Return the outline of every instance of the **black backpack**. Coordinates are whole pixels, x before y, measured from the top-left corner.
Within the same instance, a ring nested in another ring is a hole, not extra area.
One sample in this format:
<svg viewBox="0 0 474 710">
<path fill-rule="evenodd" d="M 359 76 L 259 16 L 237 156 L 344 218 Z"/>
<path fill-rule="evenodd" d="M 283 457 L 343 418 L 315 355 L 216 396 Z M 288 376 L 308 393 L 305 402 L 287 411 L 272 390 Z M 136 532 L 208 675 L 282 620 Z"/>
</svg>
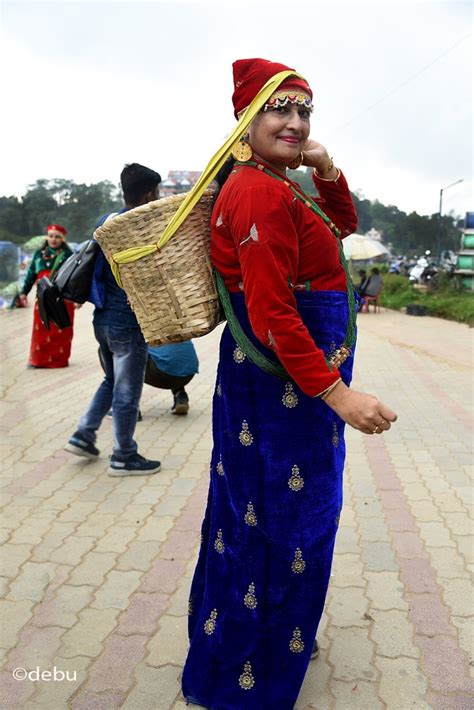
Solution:
<svg viewBox="0 0 474 710">
<path fill-rule="evenodd" d="M 100 250 L 99 244 L 95 241 L 91 240 L 83 244 L 79 251 L 71 255 L 60 267 L 56 273 L 54 278 L 54 282 L 63 299 L 71 301 L 75 303 L 82 304 L 88 300 L 97 256 Z"/>
</svg>

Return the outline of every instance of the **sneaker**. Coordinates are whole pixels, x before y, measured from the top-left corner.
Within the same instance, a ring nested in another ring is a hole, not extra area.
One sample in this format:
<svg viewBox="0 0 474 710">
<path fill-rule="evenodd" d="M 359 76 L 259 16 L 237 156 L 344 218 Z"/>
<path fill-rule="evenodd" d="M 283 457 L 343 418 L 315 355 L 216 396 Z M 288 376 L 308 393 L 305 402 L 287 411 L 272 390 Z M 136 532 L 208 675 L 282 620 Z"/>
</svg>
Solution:
<svg viewBox="0 0 474 710">
<path fill-rule="evenodd" d="M 188 396 L 184 390 L 183 390 L 173 395 L 174 399 L 173 405 L 171 410 L 172 414 L 177 415 L 187 415 L 189 408 L 189 400 Z"/>
<path fill-rule="evenodd" d="M 67 451 L 73 454 L 93 460 L 98 458 L 100 453 L 96 446 L 92 443 L 88 443 L 81 438 L 80 432 L 75 432 L 70 438 L 64 448 Z"/>
<path fill-rule="evenodd" d="M 141 422 L 143 419 L 143 417 L 140 409 L 139 409 L 137 417 L 137 422 Z M 107 412 L 106 417 L 111 418 L 113 418 L 112 408 Z"/>
<path fill-rule="evenodd" d="M 316 659 L 319 655 L 320 651 L 318 643 L 316 639 L 315 640 L 312 649 L 310 657 L 311 661 L 312 660 Z"/>
<path fill-rule="evenodd" d="M 110 456 L 108 474 L 110 476 L 121 477 L 139 475 L 147 475 L 157 473 L 161 467 L 161 463 L 158 461 L 149 460 L 137 453 L 126 459 L 121 459 L 114 455 Z"/>
</svg>

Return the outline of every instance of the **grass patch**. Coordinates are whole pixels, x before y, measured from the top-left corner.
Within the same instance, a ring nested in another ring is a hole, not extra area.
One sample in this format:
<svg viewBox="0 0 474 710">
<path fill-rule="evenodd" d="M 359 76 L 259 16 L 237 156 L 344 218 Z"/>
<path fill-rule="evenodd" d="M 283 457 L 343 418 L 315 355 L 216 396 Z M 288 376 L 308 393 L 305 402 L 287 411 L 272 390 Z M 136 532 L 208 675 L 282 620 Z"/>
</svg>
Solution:
<svg viewBox="0 0 474 710">
<path fill-rule="evenodd" d="M 424 306 L 429 315 L 465 323 L 472 327 L 474 323 L 474 293 L 460 291 L 454 288 L 451 282 L 442 281 L 436 290 L 425 292 L 415 289 L 406 277 L 386 273 L 383 278 L 384 284 L 381 296 L 381 304 L 388 308 L 399 310 L 412 303 Z"/>
</svg>

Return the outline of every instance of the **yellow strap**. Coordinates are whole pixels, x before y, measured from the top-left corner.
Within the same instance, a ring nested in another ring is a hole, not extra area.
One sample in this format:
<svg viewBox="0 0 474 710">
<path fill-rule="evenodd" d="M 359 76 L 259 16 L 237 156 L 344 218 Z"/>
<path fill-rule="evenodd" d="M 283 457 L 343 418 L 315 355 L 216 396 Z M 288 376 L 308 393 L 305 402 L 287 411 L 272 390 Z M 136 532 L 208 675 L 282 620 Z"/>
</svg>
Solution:
<svg viewBox="0 0 474 710">
<path fill-rule="evenodd" d="M 119 271 L 119 265 L 132 262 L 161 249 L 175 233 L 185 220 L 223 165 L 230 154 L 234 145 L 245 133 L 247 128 L 270 97 L 276 90 L 281 83 L 292 75 L 304 80 L 301 75 L 293 71 L 286 70 L 278 73 L 268 80 L 258 93 L 239 120 L 234 130 L 211 159 L 200 177 L 174 214 L 164 231 L 157 244 L 139 247 L 133 247 L 116 253 L 112 256 L 111 267 L 118 284 L 122 286 Z"/>
</svg>

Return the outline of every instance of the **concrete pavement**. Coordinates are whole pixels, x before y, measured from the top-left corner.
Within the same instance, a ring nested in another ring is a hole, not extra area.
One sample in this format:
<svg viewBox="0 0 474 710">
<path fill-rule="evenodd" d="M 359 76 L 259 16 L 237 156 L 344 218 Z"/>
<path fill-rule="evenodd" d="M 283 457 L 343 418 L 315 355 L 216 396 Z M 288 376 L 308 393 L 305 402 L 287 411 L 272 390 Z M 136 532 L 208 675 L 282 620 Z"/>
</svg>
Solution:
<svg viewBox="0 0 474 710">
<path fill-rule="evenodd" d="M 187 596 L 194 565 L 206 496 L 211 440 L 211 405 L 219 330 L 196 342 L 202 370 L 188 387 L 192 406 L 188 418 L 170 416 L 171 395 L 145 386 L 142 402 L 143 421 L 136 426 L 141 454 L 162 460 L 163 470 L 155 476 L 119 479 L 106 476 L 107 456 L 111 447 L 111 422 L 105 420 L 97 442 L 103 456 L 95 463 L 77 459 L 62 449 L 101 378 L 90 321 L 92 312 L 87 305 L 77 313 L 71 366 L 63 370 L 25 370 L 33 309 L 1 312 L 3 409 L 0 581 L 2 585 L 0 647 L 3 662 L 1 710 L 115 710 L 185 710 L 178 680 L 186 651 Z M 310 667 L 296 708 L 326 710 L 407 710 L 466 710 L 474 707 L 472 668 L 472 519 L 469 515 L 472 472 L 472 332 L 466 326 L 428 317 L 420 318 L 385 311 L 361 315 L 355 387 L 375 393 L 399 413 L 399 421 L 388 435 L 367 437 L 349 430 L 344 504 L 327 606 L 319 636 L 321 655 Z"/>
</svg>

